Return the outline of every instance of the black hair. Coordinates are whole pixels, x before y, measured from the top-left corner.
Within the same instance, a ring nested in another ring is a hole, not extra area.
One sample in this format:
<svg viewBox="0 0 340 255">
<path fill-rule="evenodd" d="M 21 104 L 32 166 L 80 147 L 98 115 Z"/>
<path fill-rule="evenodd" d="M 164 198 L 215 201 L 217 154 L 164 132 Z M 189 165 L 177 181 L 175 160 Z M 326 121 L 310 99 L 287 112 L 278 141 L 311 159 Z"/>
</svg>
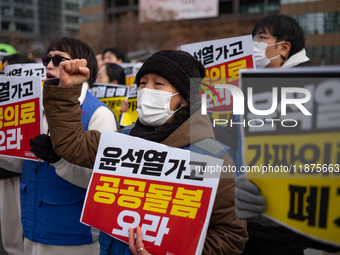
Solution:
<svg viewBox="0 0 340 255">
<path fill-rule="evenodd" d="M 289 16 L 284 15 L 272 15 L 266 16 L 257 22 L 253 29 L 252 34 L 254 36 L 259 33 L 267 31 L 271 33 L 271 35 L 277 37 L 277 41 L 287 41 L 291 43 L 291 47 L 288 58 L 293 55 L 302 50 L 305 46 L 305 38 L 304 33 L 298 22 L 293 18 Z"/>
<path fill-rule="evenodd" d="M 6 61 L 11 65 L 12 64 L 31 63 L 35 63 L 34 61 L 30 60 L 22 54 L 16 53 L 17 54 L 8 55 L 4 56 L 2 60 L 3 65 Z"/>
<path fill-rule="evenodd" d="M 118 84 L 126 85 L 126 82 L 125 77 L 126 79 L 125 73 L 123 68 L 117 64 L 111 63 L 108 63 L 104 64 L 104 65 L 106 69 L 106 72 L 109 78 L 109 82 L 111 83 L 112 81 L 117 80 Z"/>
<path fill-rule="evenodd" d="M 90 72 L 90 77 L 88 81 L 90 89 L 92 86 L 93 88 L 93 83 L 95 82 L 97 73 L 98 71 L 98 64 L 95 55 L 90 47 L 85 43 L 77 39 L 70 37 L 62 37 L 60 38 L 55 40 L 51 42 L 47 49 L 46 54 L 47 54 L 51 51 L 57 50 L 60 51 L 69 53 L 72 59 L 86 59 L 87 61 L 87 67 L 89 68 Z"/>
<path fill-rule="evenodd" d="M 110 48 L 106 48 L 103 52 L 102 54 L 102 58 L 104 61 L 104 56 L 106 52 L 110 52 L 114 54 L 116 56 L 117 60 L 121 59 L 123 63 L 124 61 L 125 63 L 125 57 L 122 51 L 117 47 L 108 47 Z"/>
</svg>

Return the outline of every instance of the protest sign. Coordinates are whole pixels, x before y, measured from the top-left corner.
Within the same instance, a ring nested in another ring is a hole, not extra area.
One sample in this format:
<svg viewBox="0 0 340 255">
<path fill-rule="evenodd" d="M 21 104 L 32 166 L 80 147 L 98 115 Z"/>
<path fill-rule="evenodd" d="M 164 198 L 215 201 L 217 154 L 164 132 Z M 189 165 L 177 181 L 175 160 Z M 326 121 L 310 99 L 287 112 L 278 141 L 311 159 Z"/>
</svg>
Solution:
<svg viewBox="0 0 340 255">
<path fill-rule="evenodd" d="M 135 122 L 138 118 L 138 114 L 136 110 L 137 108 L 137 89 L 138 89 L 136 84 L 133 84 L 131 87 L 130 91 L 129 89 L 129 94 L 127 98 L 128 107 L 128 111 L 123 113 L 122 114 L 120 120 L 120 126 L 127 126 Z"/>
<path fill-rule="evenodd" d="M 27 63 L 23 64 L 15 64 L 9 65 L 5 67 L 5 74 L 8 76 L 40 76 L 44 81 L 46 78 L 46 74 L 45 67 L 40 63 Z"/>
<path fill-rule="evenodd" d="M 42 115 L 41 108 L 41 78 L 36 76 L 28 77 L 19 77 L 1 76 L 0 79 L 0 154 L 3 155 L 17 157 L 27 159 L 37 159 L 34 154 L 30 152 L 29 139 L 34 137 L 42 133 L 41 117 Z"/>
<path fill-rule="evenodd" d="M 14 64 L 6 66 L 4 71 L 7 76 L 40 76 L 41 78 L 41 84 L 43 87 L 43 84 L 46 79 L 46 72 L 45 68 L 42 63 L 27 63 L 23 64 Z"/>
<path fill-rule="evenodd" d="M 119 64 L 124 70 L 126 77 L 126 85 L 131 87 L 133 85 L 135 78 L 136 75 L 142 65 L 142 63 L 119 63 Z"/>
<path fill-rule="evenodd" d="M 104 130 L 101 137 L 93 173 L 87 193 L 81 219 L 83 223 L 91 225 L 124 242 L 128 241 L 128 227 L 136 228 L 138 224 L 142 229 L 145 248 L 150 252 L 156 254 L 201 254 L 210 217 L 219 181 L 219 173 L 212 179 L 209 172 L 196 171 L 204 166 L 214 166 L 223 164 L 223 160 L 152 142 L 139 138 Z M 189 236 L 190 242 L 186 241 Z"/>
<path fill-rule="evenodd" d="M 94 83 L 92 88 L 89 89 L 89 92 L 101 101 L 105 103 L 112 110 L 115 115 L 117 120 L 119 120 L 120 116 L 120 110 L 122 103 L 126 98 L 129 92 L 129 87 L 124 85 L 113 84 L 99 83 Z"/>
<path fill-rule="evenodd" d="M 148 22 L 176 20 L 193 19 L 214 17 L 218 17 L 219 2 L 216 0 L 204 1 L 206 0 L 185 1 L 181 0 L 164 0 L 160 1 L 154 0 L 139 0 L 139 21 L 142 23 Z"/>
<path fill-rule="evenodd" d="M 266 199 L 268 208 L 264 214 L 282 223 L 288 227 L 313 239 L 340 246 L 340 182 L 340 71 L 340 67 L 328 67 L 326 68 L 297 68 L 285 70 L 241 70 L 240 77 L 243 97 L 237 97 L 240 107 L 234 105 L 234 109 L 244 108 L 241 113 L 241 120 L 237 125 L 241 125 L 243 148 L 243 164 L 240 170 L 246 173 L 248 178 L 257 185 Z"/>
<path fill-rule="evenodd" d="M 239 70 L 254 67 L 252 35 L 243 36 L 216 40 L 215 40 L 183 45 L 181 46 L 181 50 L 188 52 L 198 60 L 202 62 L 206 69 L 206 75 L 204 79 L 201 83 L 200 92 L 200 96 L 205 95 L 207 96 L 206 102 L 207 106 L 207 111 L 211 113 L 214 119 L 229 119 L 232 110 L 233 98 L 229 90 L 222 88 L 215 88 L 215 84 L 230 84 L 238 87 Z"/>
<path fill-rule="evenodd" d="M 122 114 L 120 120 L 120 126 L 124 127 L 129 125 L 135 122 L 138 118 L 138 114 L 136 110 L 137 108 L 137 86 L 135 83 L 135 77 L 137 73 L 142 65 L 142 63 L 120 63 L 119 65 L 123 68 L 126 76 L 126 85 L 130 86 L 131 88 L 129 92 L 129 94 L 127 98 L 128 107 L 128 111 L 123 113 Z"/>
</svg>

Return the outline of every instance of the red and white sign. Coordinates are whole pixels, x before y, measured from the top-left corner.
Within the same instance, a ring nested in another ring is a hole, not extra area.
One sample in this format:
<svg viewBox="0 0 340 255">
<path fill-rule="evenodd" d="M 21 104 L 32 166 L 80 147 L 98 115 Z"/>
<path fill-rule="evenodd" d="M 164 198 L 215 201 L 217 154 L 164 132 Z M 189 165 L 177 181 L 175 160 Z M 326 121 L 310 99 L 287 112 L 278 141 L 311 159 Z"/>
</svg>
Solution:
<svg viewBox="0 0 340 255">
<path fill-rule="evenodd" d="M 207 111 L 212 112 L 231 112 L 233 103 L 231 92 L 227 89 L 223 88 L 214 88 L 215 84 L 230 84 L 238 87 L 239 75 L 239 70 L 241 69 L 254 68 L 252 35 L 250 35 L 237 37 L 208 41 L 184 45 L 181 46 L 181 50 L 188 52 L 205 66 L 206 70 L 206 75 L 201 84 L 200 91 L 200 95 L 207 94 Z"/>
<path fill-rule="evenodd" d="M 0 155 L 12 156 L 27 159 L 32 159 L 37 160 L 34 154 L 30 152 L 29 139 L 34 137 L 42 132 L 41 118 L 42 114 L 41 109 L 41 77 L 17 77 L 1 76 L 0 79 Z"/>
<path fill-rule="evenodd" d="M 223 160 L 152 142 L 143 139 L 104 130 L 101 137 L 93 173 L 86 197 L 81 219 L 83 223 L 93 226 L 122 241 L 128 242 L 128 227 L 136 228 L 138 225 L 142 228 L 144 245 L 149 252 L 156 254 L 173 254 L 177 255 L 184 254 L 188 255 L 201 254 L 219 181 L 219 173 L 213 176 L 209 173 L 202 171 L 202 166 L 222 166 Z"/>
</svg>

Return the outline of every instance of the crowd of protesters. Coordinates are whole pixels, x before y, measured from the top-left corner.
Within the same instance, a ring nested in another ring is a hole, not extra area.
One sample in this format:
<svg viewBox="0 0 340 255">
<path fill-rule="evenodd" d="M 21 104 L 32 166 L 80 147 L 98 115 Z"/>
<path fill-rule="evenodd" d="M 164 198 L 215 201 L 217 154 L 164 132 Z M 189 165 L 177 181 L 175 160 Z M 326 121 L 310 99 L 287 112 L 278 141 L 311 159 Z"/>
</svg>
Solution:
<svg viewBox="0 0 340 255">
<path fill-rule="evenodd" d="M 137 110 L 139 117 L 133 125 L 120 129 L 113 112 L 103 103 L 90 94 L 87 90 L 97 83 L 125 84 L 124 69 L 118 64 L 126 62 L 124 55 L 117 47 L 111 47 L 96 55 L 87 44 L 74 38 L 62 37 L 51 42 L 42 61 L 46 69 L 46 79 L 43 89 L 44 108 L 43 123 L 43 133 L 30 139 L 31 151 L 41 160 L 37 162 L 0 156 L 0 205 L 1 235 L 4 248 L 9 254 L 20 255 L 95 254 L 106 255 L 146 255 L 150 254 L 144 247 L 141 227 L 129 231 L 129 244 L 124 243 L 97 229 L 79 222 L 86 192 L 91 176 L 102 129 L 120 132 L 124 134 L 182 149 L 184 149 L 200 140 L 208 155 L 211 147 L 218 147 L 223 152 L 218 157 L 223 158 L 225 167 L 239 164 L 240 136 L 238 130 L 213 130 L 209 116 L 201 115 L 198 92 L 200 82 L 205 76 L 205 69 L 202 63 L 184 51 L 167 50 L 159 51 L 146 60 L 136 75 L 135 82 L 138 88 L 137 99 Z M 202 254 L 287 255 L 302 255 L 307 247 L 330 252 L 338 252 L 340 248 L 310 239 L 262 216 L 267 207 L 265 199 L 257 186 L 242 175 L 237 176 L 234 172 L 220 180 L 205 240 Z M 257 22 L 252 32 L 255 64 L 257 68 L 290 68 L 313 65 L 306 55 L 304 33 L 299 25 L 293 18 L 283 15 L 271 15 L 263 18 Z M 31 62 L 19 54 L 9 55 L 3 59 L 3 65 Z M 197 78 L 199 82 L 190 84 L 191 78 Z M 189 126 L 193 122 L 197 127 Z"/>
</svg>

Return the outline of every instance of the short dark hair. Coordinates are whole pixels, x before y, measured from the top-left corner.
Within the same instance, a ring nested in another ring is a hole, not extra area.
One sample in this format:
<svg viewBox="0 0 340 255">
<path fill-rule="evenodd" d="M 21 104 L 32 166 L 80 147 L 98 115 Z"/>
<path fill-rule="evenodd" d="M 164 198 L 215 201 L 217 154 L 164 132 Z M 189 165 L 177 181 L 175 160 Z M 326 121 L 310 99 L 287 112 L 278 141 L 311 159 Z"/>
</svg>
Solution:
<svg viewBox="0 0 340 255">
<path fill-rule="evenodd" d="M 106 48 L 103 52 L 102 54 L 102 58 L 104 61 L 104 56 L 106 52 L 112 52 L 117 58 L 117 60 L 121 59 L 123 63 L 124 61 L 125 63 L 125 57 L 122 51 L 117 47 L 108 47 L 110 48 Z"/>
<path fill-rule="evenodd" d="M 10 65 L 13 64 L 31 63 L 35 63 L 34 61 L 30 60 L 26 57 L 21 54 L 17 53 L 16 54 L 8 55 L 7 54 L 4 58 L 3 56 L 2 62 L 3 64 L 7 61 Z"/>
<path fill-rule="evenodd" d="M 109 78 L 109 82 L 111 83 L 112 81 L 117 80 L 118 84 L 126 85 L 126 82 L 125 77 L 126 79 L 125 73 L 123 68 L 117 64 L 113 63 L 106 63 L 104 65 L 106 69 L 107 74 Z"/>
<path fill-rule="evenodd" d="M 90 72 L 90 77 L 88 81 L 90 89 L 92 86 L 93 88 L 93 83 L 95 82 L 97 73 L 98 71 L 98 64 L 95 55 L 90 47 L 85 43 L 77 39 L 70 37 L 62 37 L 60 38 L 55 40 L 50 43 L 47 49 L 46 54 L 47 54 L 51 51 L 56 50 L 69 53 L 73 60 L 74 59 L 86 59 L 87 61 L 87 67 L 89 68 Z"/>
<path fill-rule="evenodd" d="M 266 16 L 257 22 L 253 29 L 252 34 L 254 36 L 258 33 L 267 29 L 273 36 L 277 37 L 277 41 L 281 41 L 283 40 L 287 41 L 291 43 L 291 47 L 288 58 L 293 55 L 302 50 L 305 46 L 305 38 L 304 33 L 298 22 L 293 18 L 289 16 L 284 15 L 272 15 Z"/>
</svg>

